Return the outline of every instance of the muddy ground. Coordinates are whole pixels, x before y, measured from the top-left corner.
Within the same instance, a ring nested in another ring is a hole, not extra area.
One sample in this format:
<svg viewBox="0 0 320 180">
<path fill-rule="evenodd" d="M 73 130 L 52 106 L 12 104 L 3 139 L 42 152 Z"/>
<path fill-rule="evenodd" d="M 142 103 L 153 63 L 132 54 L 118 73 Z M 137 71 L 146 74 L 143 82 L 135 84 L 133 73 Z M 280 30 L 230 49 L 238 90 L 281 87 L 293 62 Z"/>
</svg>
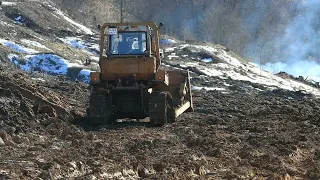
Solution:
<svg viewBox="0 0 320 180">
<path fill-rule="evenodd" d="M 194 91 L 195 112 L 184 114 L 178 118 L 178 122 L 160 127 L 151 127 L 146 123 L 119 123 L 115 125 L 96 127 L 87 126 L 83 122 L 88 99 L 89 89 L 86 84 L 66 81 L 62 78 L 38 74 L 28 74 L 11 67 L 2 64 L 0 74 L 0 179 L 57 179 L 62 178 L 89 179 L 209 179 L 320 179 L 320 101 L 309 95 L 298 92 L 290 92 L 282 90 L 272 90 L 260 91 L 248 88 L 245 82 L 233 81 L 229 80 L 230 87 L 228 92 L 212 91 Z M 220 79 L 211 79 L 212 85 L 219 85 Z M 198 85 L 202 80 L 194 78 Z"/>
</svg>

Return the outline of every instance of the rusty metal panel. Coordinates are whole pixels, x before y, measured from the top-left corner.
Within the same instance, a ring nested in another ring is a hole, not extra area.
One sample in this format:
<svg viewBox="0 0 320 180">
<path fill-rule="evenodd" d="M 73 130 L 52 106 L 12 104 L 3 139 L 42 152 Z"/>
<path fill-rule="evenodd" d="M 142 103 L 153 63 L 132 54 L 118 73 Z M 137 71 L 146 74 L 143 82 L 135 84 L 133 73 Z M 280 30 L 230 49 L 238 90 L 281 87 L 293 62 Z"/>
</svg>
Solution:
<svg viewBox="0 0 320 180">
<path fill-rule="evenodd" d="M 169 77 L 166 71 L 159 71 L 157 72 L 156 72 L 155 76 L 155 80 L 158 81 L 162 81 L 165 83 L 163 84 L 169 85 Z"/>
<path fill-rule="evenodd" d="M 102 74 L 102 80 L 116 80 L 120 78 L 136 75 L 137 80 L 151 80 L 149 79 L 154 77 L 153 76 L 155 72 L 156 66 L 155 68 L 156 60 L 154 57 L 147 57 L 133 58 L 128 57 L 124 58 L 103 58 L 100 62 Z"/>
<path fill-rule="evenodd" d="M 102 27 L 102 29 L 105 29 L 107 27 L 112 27 L 127 26 L 150 26 L 154 28 L 156 29 L 154 30 L 158 30 L 157 24 L 154 22 L 131 22 L 129 23 L 105 23 Z"/>
<path fill-rule="evenodd" d="M 167 71 L 169 78 L 169 83 L 170 87 L 172 85 L 180 85 L 180 84 L 185 82 L 187 77 L 188 77 L 188 74 L 186 72 L 180 71 Z"/>
<path fill-rule="evenodd" d="M 93 82 L 99 82 L 100 80 L 100 73 L 98 72 L 91 72 L 90 75 L 90 80 Z"/>
<path fill-rule="evenodd" d="M 157 81 L 164 81 L 165 79 L 165 73 L 167 72 L 163 71 L 158 71 L 157 73 L 156 71 L 155 78 Z"/>
<path fill-rule="evenodd" d="M 119 26 L 117 27 L 119 32 L 124 31 L 142 31 L 147 32 L 148 30 L 147 26 L 148 27 L 149 26 L 143 25 L 139 25 L 133 26 L 135 25 L 130 25 L 128 26 Z"/>
</svg>

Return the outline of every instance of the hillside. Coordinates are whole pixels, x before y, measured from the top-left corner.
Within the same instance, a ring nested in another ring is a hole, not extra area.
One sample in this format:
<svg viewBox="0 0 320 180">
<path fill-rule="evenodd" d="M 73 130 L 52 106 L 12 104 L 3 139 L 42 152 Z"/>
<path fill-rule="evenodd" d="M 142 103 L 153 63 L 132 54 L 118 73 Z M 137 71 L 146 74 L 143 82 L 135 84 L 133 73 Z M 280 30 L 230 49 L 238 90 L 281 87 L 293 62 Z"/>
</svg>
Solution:
<svg viewBox="0 0 320 180">
<path fill-rule="evenodd" d="M 1 8 L 2 10 L 0 14 L 1 19 L 0 42 L 3 46 L 1 56 L 7 58 L 12 62 L 18 65 L 18 67 L 27 71 L 32 72 L 36 69 L 48 73 L 63 74 L 74 80 L 79 79 L 85 81 L 83 74 L 87 75 L 90 69 L 97 70 L 98 67 L 97 60 L 99 49 L 96 36 L 92 30 L 74 21 L 55 6 L 48 3 L 41 3 L 34 1 L 28 1 L 26 2 L 3 2 Z M 86 65 L 86 60 L 92 60 L 92 64 Z M 39 62 L 40 59 L 46 59 L 45 61 Z"/>
<path fill-rule="evenodd" d="M 162 36 L 161 44 L 165 52 L 163 69 L 190 70 L 194 100 L 195 112 L 182 114 L 177 122 L 160 127 L 151 127 L 145 122 L 132 122 L 128 120 L 112 125 L 96 127 L 88 126 L 85 122 L 90 88 L 87 83 L 89 72 L 98 69 L 98 35 L 96 31 L 77 23 L 53 4 L 27 1 L 14 3 L 2 2 L 0 16 L 0 179 L 140 179 L 299 179 L 320 179 L 320 140 L 319 136 L 320 126 L 320 91 L 318 83 L 300 78 L 296 78 L 285 73 L 274 74 L 264 71 L 222 46 L 203 42 L 185 42 L 166 36 Z M 89 59 L 93 60 L 90 66 L 85 62 Z"/>
</svg>

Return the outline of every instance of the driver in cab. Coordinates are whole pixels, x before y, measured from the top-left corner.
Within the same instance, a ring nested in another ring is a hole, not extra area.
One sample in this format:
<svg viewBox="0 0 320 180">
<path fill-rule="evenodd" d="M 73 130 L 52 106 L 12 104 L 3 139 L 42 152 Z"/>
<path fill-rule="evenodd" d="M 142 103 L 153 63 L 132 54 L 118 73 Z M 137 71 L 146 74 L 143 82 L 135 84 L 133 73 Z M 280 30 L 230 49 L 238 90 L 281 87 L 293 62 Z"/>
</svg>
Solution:
<svg viewBox="0 0 320 180">
<path fill-rule="evenodd" d="M 118 53 L 121 54 L 141 54 L 143 53 L 142 48 L 139 48 L 139 45 L 138 38 L 130 37 L 124 38 L 124 41 L 120 42 L 119 41 L 118 48 Z"/>
</svg>

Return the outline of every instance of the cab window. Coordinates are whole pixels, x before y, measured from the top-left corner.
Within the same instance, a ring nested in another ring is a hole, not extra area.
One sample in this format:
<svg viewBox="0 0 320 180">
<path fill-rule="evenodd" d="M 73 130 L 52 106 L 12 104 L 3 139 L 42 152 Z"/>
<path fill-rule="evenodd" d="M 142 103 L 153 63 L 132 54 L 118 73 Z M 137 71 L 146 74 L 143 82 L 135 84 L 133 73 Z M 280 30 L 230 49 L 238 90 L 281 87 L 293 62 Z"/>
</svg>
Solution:
<svg viewBox="0 0 320 180">
<path fill-rule="evenodd" d="M 119 32 L 118 34 L 114 35 L 110 35 L 110 53 L 113 55 L 136 55 L 143 54 L 146 49 L 147 45 L 146 44 L 146 33 L 144 32 Z"/>
</svg>

